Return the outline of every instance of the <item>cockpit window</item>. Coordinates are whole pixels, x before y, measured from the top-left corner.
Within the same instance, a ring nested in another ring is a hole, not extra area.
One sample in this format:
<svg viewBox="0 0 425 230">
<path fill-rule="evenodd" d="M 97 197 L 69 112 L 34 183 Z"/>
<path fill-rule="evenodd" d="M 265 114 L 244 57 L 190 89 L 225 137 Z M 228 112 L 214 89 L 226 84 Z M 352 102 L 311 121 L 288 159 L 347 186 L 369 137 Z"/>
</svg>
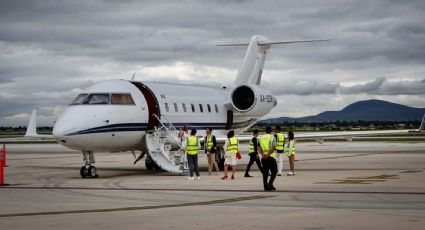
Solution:
<svg viewBox="0 0 425 230">
<path fill-rule="evenodd" d="M 79 94 L 71 103 L 70 105 L 77 105 L 82 103 L 87 96 L 89 94 Z"/>
<path fill-rule="evenodd" d="M 109 104 L 109 94 L 91 94 L 85 99 L 83 104 L 91 104 L 89 105 L 96 104 Z"/>
<path fill-rule="evenodd" d="M 111 104 L 118 104 L 129 105 L 133 105 L 135 104 L 130 94 L 112 94 L 111 99 Z"/>
</svg>

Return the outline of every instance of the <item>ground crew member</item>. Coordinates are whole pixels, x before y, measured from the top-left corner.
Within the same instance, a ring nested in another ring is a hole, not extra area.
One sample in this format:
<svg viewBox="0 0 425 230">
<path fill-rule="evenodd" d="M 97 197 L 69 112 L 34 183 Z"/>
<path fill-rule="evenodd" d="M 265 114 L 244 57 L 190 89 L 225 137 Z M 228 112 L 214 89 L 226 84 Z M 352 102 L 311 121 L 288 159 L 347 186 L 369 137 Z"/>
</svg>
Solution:
<svg viewBox="0 0 425 230">
<path fill-rule="evenodd" d="M 276 139 L 276 143 L 277 161 L 278 169 L 277 176 L 281 176 L 283 168 L 284 147 L 285 141 L 285 137 L 283 133 L 281 133 L 281 128 L 280 126 L 276 126 L 275 128 L 275 132 L 274 136 Z"/>
<path fill-rule="evenodd" d="M 261 137 L 260 141 L 260 145 L 261 149 L 260 154 L 262 155 L 263 175 L 263 180 L 264 190 L 267 191 L 275 191 L 276 189 L 273 184 L 274 181 L 276 177 L 277 172 L 276 155 L 275 151 L 276 145 L 276 141 L 273 135 L 271 135 L 271 131 L 272 131 L 271 127 L 266 127 L 266 134 Z M 268 182 L 268 177 L 270 173 L 270 179 Z"/>
<path fill-rule="evenodd" d="M 286 152 L 285 152 L 288 157 L 289 162 L 290 170 L 287 174 L 289 176 L 293 176 L 295 175 L 294 170 L 295 152 L 295 146 L 294 133 L 291 131 L 289 131 L 288 134 L 288 142 L 286 148 Z"/>
<path fill-rule="evenodd" d="M 186 138 L 186 142 L 182 146 L 186 149 L 187 155 L 187 159 L 190 172 L 190 177 L 187 178 L 188 181 L 193 181 L 195 178 L 193 176 L 194 171 L 196 174 L 196 179 L 200 180 L 200 176 L 198 164 L 198 151 L 200 148 L 198 137 L 196 135 L 196 129 L 192 129 L 190 134 L 191 135 Z"/>
<path fill-rule="evenodd" d="M 211 175 L 212 173 L 212 169 L 215 168 L 216 172 L 219 172 L 219 169 L 217 163 L 215 159 L 216 147 L 217 145 L 216 138 L 213 134 L 212 136 L 212 128 L 207 128 L 206 131 L 206 135 L 204 139 L 204 145 L 205 153 L 207 154 L 208 164 L 208 175 Z"/>
<path fill-rule="evenodd" d="M 238 140 L 234 135 L 234 131 L 230 130 L 227 135 L 227 138 L 225 142 L 224 149 L 226 149 L 225 155 L 224 170 L 224 175 L 221 179 L 225 180 L 229 177 L 227 175 L 228 165 L 232 165 L 232 174 L 231 179 L 233 180 L 235 176 L 237 163 L 236 154 L 237 153 L 239 148 L 239 144 Z"/>
<path fill-rule="evenodd" d="M 253 132 L 253 136 L 251 140 L 250 139 L 249 152 L 250 160 L 247 166 L 245 174 L 245 177 L 252 177 L 249 173 L 250 169 L 254 162 L 256 162 L 257 165 L 261 173 L 262 173 L 263 169 L 262 168 L 260 158 L 259 160 L 258 149 L 259 144 L 258 137 L 259 132 L 256 128 Z"/>
</svg>

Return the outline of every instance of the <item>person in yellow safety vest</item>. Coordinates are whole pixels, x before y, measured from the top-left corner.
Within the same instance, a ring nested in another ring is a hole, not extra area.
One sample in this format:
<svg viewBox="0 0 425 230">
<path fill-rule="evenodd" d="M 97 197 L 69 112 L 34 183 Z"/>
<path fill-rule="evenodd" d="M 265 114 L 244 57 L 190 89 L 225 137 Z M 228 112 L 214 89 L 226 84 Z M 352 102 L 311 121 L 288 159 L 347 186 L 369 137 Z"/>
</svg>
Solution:
<svg viewBox="0 0 425 230">
<path fill-rule="evenodd" d="M 273 184 L 274 181 L 276 177 L 277 171 L 276 155 L 275 151 L 276 145 L 276 140 L 272 134 L 271 135 L 272 128 L 270 127 L 266 127 L 266 134 L 261 137 L 260 141 L 260 145 L 261 149 L 260 154 L 262 155 L 263 175 L 263 180 L 264 190 L 267 191 L 276 191 L 276 189 Z M 270 175 L 270 179 L 268 180 L 269 175 Z"/>
<path fill-rule="evenodd" d="M 288 140 L 286 148 L 286 152 L 285 152 L 288 157 L 289 161 L 290 171 L 286 174 L 289 176 L 293 176 L 295 175 L 294 170 L 295 152 L 296 151 L 295 146 L 294 133 L 291 131 L 289 131 L 288 134 Z"/>
<path fill-rule="evenodd" d="M 183 148 L 185 148 L 187 153 L 187 159 L 190 173 L 190 177 L 187 178 L 188 181 L 193 181 L 195 178 L 193 176 L 194 171 L 196 175 L 196 179 L 200 180 L 200 176 L 198 164 L 198 151 L 200 148 L 200 146 L 198 138 L 196 135 L 196 129 L 192 129 L 190 134 L 191 135 L 186 138 L 186 140 L 183 144 Z"/>
<path fill-rule="evenodd" d="M 221 179 L 225 180 L 229 177 L 227 175 L 228 165 L 232 165 L 232 174 L 231 179 L 233 180 L 235 176 L 237 163 L 236 154 L 238 151 L 239 147 L 239 143 L 238 139 L 234 136 L 234 131 L 230 130 L 227 135 L 227 138 L 225 142 L 224 149 L 226 149 L 225 155 L 224 170 L 224 175 Z"/>
<path fill-rule="evenodd" d="M 206 135 L 204 139 L 204 145 L 205 153 L 207 154 L 208 164 L 208 175 L 211 175 L 212 173 L 212 169 L 215 168 L 216 172 L 219 172 L 219 168 L 216 161 L 215 157 L 217 142 L 216 143 L 216 138 L 212 133 L 212 128 L 208 127 L 206 130 Z"/>
<path fill-rule="evenodd" d="M 277 161 L 278 169 L 277 176 L 281 176 L 283 168 L 284 149 L 285 139 L 285 137 L 283 133 L 281 133 L 281 128 L 280 126 L 276 126 L 275 128 L 275 132 L 274 136 L 276 139 L 276 143 Z"/>
<path fill-rule="evenodd" d="M 249 162 L 246 169 L 245 173 L 245 177 L 252 177 L 249 173 L 250 169 L 254 162 L 256 162 L 257 165 L 261 173 L 262 173 L 263 169 L 262 168 L 261 162 L 259 158 L 258 152 L 259 146 L 259 139 L 258 141 L 259 130 L 257 129 L 256 128 L 253 132 L 253 136 L 250 141 L 249 150 L 250 161 Z"/>
</svg>

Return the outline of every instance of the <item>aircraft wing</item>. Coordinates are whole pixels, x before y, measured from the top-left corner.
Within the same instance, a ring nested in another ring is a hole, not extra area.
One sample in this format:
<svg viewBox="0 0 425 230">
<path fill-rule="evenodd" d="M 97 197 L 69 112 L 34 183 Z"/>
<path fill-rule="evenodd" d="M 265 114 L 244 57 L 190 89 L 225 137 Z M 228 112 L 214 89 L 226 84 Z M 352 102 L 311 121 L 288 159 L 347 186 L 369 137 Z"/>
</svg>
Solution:
<svg viewBox="0 0 425 230">
<path fill-rule="evenodd" d="M 347 131 L 325 132 L 301 132 L 295 133 L 295 140 L 310 139 L 315 139 L 318 143 L 323 143 L 325 139 L 339 137 L 344 138 L 349 141 L 354 137 L 365 136 L 370 136 L 386 134 L 395 134 L 414 133 L 425 132 L 425 114 L 419 128 L 415 130 L 382 130 L 360 131 Z M 237 136 L 240 143 L 249 142 L 252 137 L 251 135 L 247 135 L 243 134 Z M 226 137 L 217 137 L 217 143 L 224 143 Z"/>
<path fill-rule="evenodd" d="M 297 140 L 310 139 L 314 139 L 319 143 L 323 143 L 325 139 L 333 138 L 338 137 L 344 138 L 348 141 L 351 141 L 353 137 L 366 136 L 372 136 L 386 134 L 399 134 L 408 133 L 412 130 L 374 130 L 372 131 L 348 131 L 332 132 L 328 132 L 306 133 L 295 133 L 295 139 Z"/>
</svg>

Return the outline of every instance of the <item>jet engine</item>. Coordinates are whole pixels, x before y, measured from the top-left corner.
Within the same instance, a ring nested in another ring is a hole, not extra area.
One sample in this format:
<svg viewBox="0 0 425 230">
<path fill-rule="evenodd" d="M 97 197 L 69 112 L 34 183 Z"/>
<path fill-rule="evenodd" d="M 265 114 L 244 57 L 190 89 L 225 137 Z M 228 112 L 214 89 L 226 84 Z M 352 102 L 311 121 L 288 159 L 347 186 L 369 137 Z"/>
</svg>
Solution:
<svg viewBox="0 0 425 230">
<path fill-rule="evenodd" d="M 232 106 L 236 116 L 239 115 L 255 117 L 260 117 L 266 115 L 278 104 L 275 98 L 269 90 L 258 85 L 247 84 L 238 86 L 232 91 L 231 98 Z"/>
</svg>

